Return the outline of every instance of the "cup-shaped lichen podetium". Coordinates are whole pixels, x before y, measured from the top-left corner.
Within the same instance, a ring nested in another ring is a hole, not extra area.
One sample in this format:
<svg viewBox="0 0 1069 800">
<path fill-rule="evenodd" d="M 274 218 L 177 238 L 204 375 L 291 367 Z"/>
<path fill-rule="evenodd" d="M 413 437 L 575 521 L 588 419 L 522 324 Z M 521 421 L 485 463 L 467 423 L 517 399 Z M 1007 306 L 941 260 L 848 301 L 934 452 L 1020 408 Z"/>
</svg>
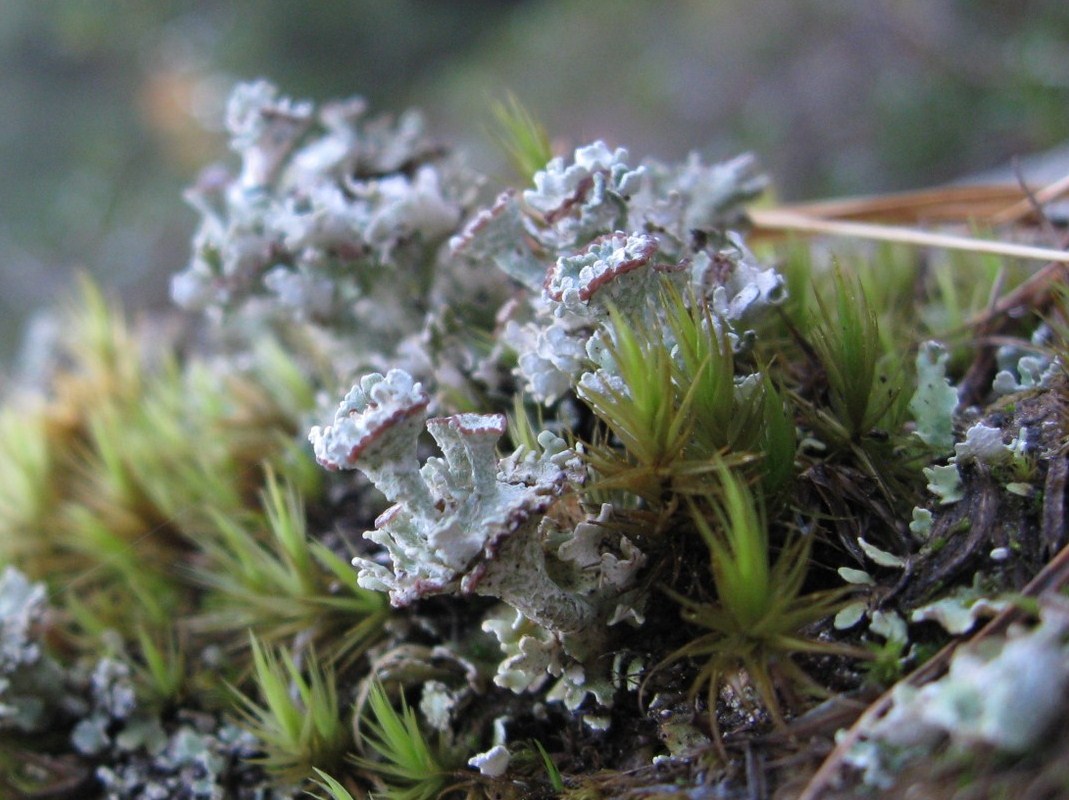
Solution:
<svg viewBox="0 0 1069 800">
<path fill-rule="evenodd" d="M 429 403 L 429 397 L 407 372 L 392 369 L 385 377 L 377 372 L 363 377 L 342 400 L 330 426 L 312 428 L 309 435 L 318 463 L 331 471 L 359 468 L 391 502 L 405 504 L 425 516 L 433 513 L 433 501 L 420 475 L 417 457 L 417 440 L 423 429 L 424 413 Z"/>
<path fill-rule="evenodd" d="M 568 485 L 581 479 L 577 459 L 560 438 L 544 432 L 538 439 L 542 452 L 522 450 L 499 462 L 495 451 L 497 441 L 505 433 L 506 419 L 500 414 L 461 414 L 427 420 L 427 427 L 443 453 L 418 468 L 416 441 L 428 398 L 407 374 L 394 370 L 384 379 L 376 374 L 365 378 L 343 401 L 332 427 L 311 431 L 319 462 L 332 469 L 358 468 L 395 504 L 376 519 L 376 527 L 364 536 L 388 550 L 391 566 L 357 556 L 354 560 L 362 587 L 389 592 L 392 604 L 402 607 L 424 596 L 449 593 L 476 593 L 498 597 L 548 629 L 561 633 L 574 633 L 591 622 L 596 611 L 589 602 L 561 588 L 547 573 L 539 528 L 546 512 Z"/>
</svg>

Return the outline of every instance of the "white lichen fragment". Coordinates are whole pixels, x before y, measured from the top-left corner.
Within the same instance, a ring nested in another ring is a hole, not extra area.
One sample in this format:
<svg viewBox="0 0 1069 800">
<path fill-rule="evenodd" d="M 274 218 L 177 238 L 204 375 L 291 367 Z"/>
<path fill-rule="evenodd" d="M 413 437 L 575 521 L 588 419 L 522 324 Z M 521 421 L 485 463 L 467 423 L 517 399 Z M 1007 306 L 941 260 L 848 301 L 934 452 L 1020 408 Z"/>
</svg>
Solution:
<svg viewBox="0 0 1069 800">
<path fill-rule="evenodd" d="M 866 556 L 879 566 L 894 568 L 903 568 L 907 565 L 904 558 L 883 550 L 868 542 L 864 538 L 858 537 L 857 542 Z"/>
<path fill-rule="evenodd" d="M 878 610 L 871 614 L 869 630 L 892 642 L 904 643 L 908 641 L 908 632 L 906 623 L 896 611 Z"/>
<path fill-rule="evenodd" d="M 989 556 L 992 560 L 1000 563 L 1008 560 L 1011 554 L 1009 548 L 1005 547 L 996 547 L 991 550 Z"/>
<path fill-rule="evenodd" d="M 857 585 L 875 586 L 875 582 L 872 576 L 866 571 L 847 567 L 839 567 L 837 572 L 846 582 Z"/>
<path fill-rule="evenodd" d="M 42 622 L 49 612 L 47 586 L 43 583 L 34 583 L 13 566 L 7 565 L 0 574 L 0 734 L 12 731 L 22 735 L 40 732 L 49 725 L 53 712 L 66 700 L 63 669 L 44 652 L 39 638 Z"/>
<path fill-rule="evenodd" d="M 866 616 L 867 610 L 867 604 L 862 601 L 855 601 L 842 608 L 835 616 L 833 624 L 836 630 L 845 630 L 851 628 L 857 624 Z"/>
<path fill-rule="evenodd" d="M 552 403 L 570 391 L 587 366 L 589 361 L 586 349 L 587 334 L 579 332 L 584 326 L 579 321 L 557 320 L 540 327 L 534 324 L 519 325 L 512 320 L 507 324 L 500 340 L 519 354 L 517 372 L 526 382 L 528 390 L 534 399 L 547 404 Z"/>
<path fill-rule="evenodd" d="M 787 297 L 786 283 L 783 277 L 773 269 L 762 266 L 736 233 L 728 231 L 725 235 L 725 246 L 715 255 L 703 250 L 693 257 L 691 268 L 691 284 L 701 296 L 710 296 L 710 307 L 722 318 L 734 322 L 744 321 L 755 317 L 762 311 L 781 304 Z"/>
<path fill-rule="evenodd" d="M 909 617 L 912 622 L 934 621 L 941 625 L 951 635 L 961 635 L 971 630 L 979 619 L 993 616 L 1010 606 L 1008 601 L 991 600 L 983 597 L 977 598 L 975 591 L 966 589 L 914 610 Z"/>
<path fill-rule="evenodd" d="M 895 686 L 892 706 L 885 716 L 868 725 L 863 732 L 865 739 L 850 753 L 850 762 L 869 771 L 874 780 L 886 779 L 886 771 L 902 762 L 904 754 L 922 756 L 945 734 L 954 744 L 961 746 L 984 744 L 1013 753 L 1024 753 L 1034 746 L 1065 709 L 1064 697 L 1069 681 L 1069 645 L 1065 642 L 1069 624 L 1069 608 L 1061 598 L 1047 599 L 1042 609 L 1040 624 L 1031 630 L 1013 629 L 1005 640 L 961 647 L 954 655 L 947 676 L 918 688 L 904 682 Z"/>
<path fill-rule="evenodd" d="M 592 730 L 596 732 L 603 732 L 608 730 L 611 726 L 611 716 L 598 714 L 583 714 L 583 723 Z"/>
<path fill-rule="evenodd" d="M 528 218 L 524 216 L 521 205 L 517 201 L 513 189 L 499 195 L 493 205 L 478 212 L 449 243 L 450 253 L 475 265 L 489 261 L 507 275 L 535 293 L 541 292 L 545 280 L 546 268 L 544 263 L 527 243 L 530 234 Z"/>
<path fill-rule="evenodd" d="M 912 513 L 912 519 L 909 525 L 909 529 L 914 536 L 921 540 L 927 540 L 930 536 L 932 530 L 933 516 L 931 510 L 920 507 L 914 507 Z"/>
<path fill-rule="evenodd" d="M 1002 443 L 1002 430 L 977 422 L 966 431 L 965 441 L 954 444 L 956 464 L 963 464 L 973 460 L 979 463 L 992 466 L 1004 463 L 1014 454 L 1010 447 Z"/>
<path fill-rule="evenodd" d="M 499 664 L 494 679 L 494 684 L 518 694 L 527 691 L 536 691 L 544 685 L 550 675 L 561 675 L 562 644 L 552 634 L 530 621 L 519 612 L 510 610 L 503 614 L 493 615 L 484 620 L 481 627 L 485 631 L 494 635 L 506 656 Z"/>
<path fill-rule="evenodd" d="M 19 667 L 36 664 L 41 655 L 40 648 L 31 635 L 32 628 L 42 617 L 46 611 L 47 589 L 44 583 L 33 583 L 14 567 L 7 565 L 0 577 L 0 676 L 10 675 Z"/>
<path fill-rule="evenodd" d="M 947 452 L 954 446 L 953 423 L 953 413 L 958 404 L 957 393 L 946 378 L 946 366 L 949 356 L 944 346 L 937 342 L 927 341 L 920 346 L 916 359 L 918 386 L 908 406 L 916 421 L 916 435 L 935 451 L 941 453 Z"/>
<path fill-rule="evenodd" d="M 124 661 L 105 656 L 98 661 L 91 676 L 92 712 L 77 723 L 71 733 L 71 742 L 77 751 L 85 755 L 97 755 L 109 748 L 113 742 L 112 734 L 117 724 L 132 717 L 137 707 L 137 699 L 130 666 Z"/>
<path fill-rule="evenodd" d="M 296 102 L 278 95 L 277 88 L 263 79 L 255 82 L 238 84 L 227 103 L 225 121 L 231 140 L 231 147 L 242 156 L 241 186 L 246 189 L 258 188 L 270 182 L 292 146 L 311 122 L 313 107 L 309 102 Z"/>
<path fill-rule="evenodd" d="M 456 695 L 442 681 L 430 680 L 425 682 L 420 701 L 420 712 L 432 728 L 442 733 L 449 732 L 452 714 L 457 701 Z"/>
<path fill-rule="evenodd" d="M 502 745 L 496 745 L 489 750 L 471 757 L 468 761 L 468 765 L 479 770 L 480 774 L 487 777 L 496 778 L 503 776 L 507 771 L 511 757 L 510 751 Z"/>
<path fill-rule="evenodd" d="M 628 166 L 628 152 L 621 147 L 611 151 L 601 140 L 575 149 L 573 162 L 568 166 L 562 157 L 552 159 L 544 169 L 533 175 L 534 189 L 524 191 L 523 198 L 526 205 L 538 212 L 548 221 L 553 222 L 568 216 L 579 216 L 579 210 L 585 215 L 592 215 L 603 206 L 612 205 L 604 199 L 608 196 L 625 198 L 638 190 L 644 170 L 641 166 L 635 170 Z M 581 229 L 591 225 L 581 218 L 574 224 Z"/>
<path fill-rule="evenodd" d="M 1053 380 L 1062 370 L 1060 362 L 1047 356 L 1036 354 L 1036 350 L 1049 346 L 1051 333 L 1049 327 L 1044 324 L 1038 327 L 1030 339 L 1034 347 L 1026 349 L 1021 347 L 1008 345 L 999 348 L 996 352 L 998 371 L 992 385 L 993 392 L 997 395 L 1005 395 L 1038 388 L 1049 388 Z"/>
<path fill-rule="evenodd" d="M 604 675 L 594 674 L 581 664 L 573 663 L 565 668 L 557 682 L 546 695 L 547 699 L 562 702 L 569 711 L 578 711 L 588 697 L 592 697 L 597 705 L 608 707 L 612 706 L 613 687 L 611 677 L 606 669 Z M 593 716 L 596 724 L 601 715 L 595 713 Z M 584 719 L 589 712 L 583 712 Z"/>
<path fill-rule="evenodd" d="M 957 465 L 953 463 L 943 466 L 924 467 L 923 472 L 928 480 L 927 489 L 939 499 L 940 504 L 947 505 L 960 501 L 964 496 L 964 487 Z"/>
<path fill-rule="evenodd" d="M 353 469 L 359 462 L 362 471 L 372 470 L 383 475 L 398 471 L 396 465 L 406 461 L 423 427 L 423 414 L 429 403 L 429 397 L 411 376 L 400 370 L 392 370 L 385 377 L 375 372 L 366 376 L 342 399 L 331 426 L 312 428 L 309 435 L 318 463 L 330 470 Z M 382 490 L 389 497 L 397 491 L 391 487 L 391 491 Z M 402 471 L 407 474 L 411 471 L 408 464 Z"/>
<path fill-rule="evenodd" d="M 616 543 L 619 557 L 609 547 L 613 508 L 611 504 L 602 504 L 598 517 L 578 523 L 571 535 L 558 549 L 557 554 L 562 561 L 573 565 L 580 584 L 576 589 L 585 594 L 592 594 L 606 588 L 619 592 L 632 585 L 638 572 L 646 563 L 646 556 L 625 537 L 619 537 Z"/>
<path fill-rule="evenodd" d="M 581 252 L 575 255 L 559 258 L 547 276 L 544 290 L 547 298 L 556 303 L 555 312 L 559 317 L 567 313 L 586 315 L 598 310 L 602 311 L 610 305 L 622 308 L 632 308 L 644 302 L 649 290 L 648 282 L 640 276 L 627 277 L 648 265 L 658 249 L 657 239 L 647 234 L 626 234 L 620 231 L 594 240 Z"/>
</svg>

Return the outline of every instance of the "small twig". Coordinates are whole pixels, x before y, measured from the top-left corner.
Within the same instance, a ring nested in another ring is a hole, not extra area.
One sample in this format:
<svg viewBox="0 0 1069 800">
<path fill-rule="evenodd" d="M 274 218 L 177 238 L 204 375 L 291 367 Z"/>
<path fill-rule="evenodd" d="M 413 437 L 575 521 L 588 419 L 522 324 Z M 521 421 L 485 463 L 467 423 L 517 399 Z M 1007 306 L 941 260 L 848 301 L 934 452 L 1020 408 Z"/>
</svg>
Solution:
<svg viewBox="0 0 1069 800">
<path fill-rule="evenodd" d="M 1043 230 L 1052 241 L 1057 238 L 1057 233 L 1044 208 L 1044 203 L 1040 201 L 1036 194 L 1028 185 L 1021 170 L 1019 159 L 1014 158 L 1013 163 L 1013 168 L 1018 184 L 1025 196 L 1025 200 L 1031 208 Z"/>
<path fill-rule="evenodd" d="M 747 741 L 745 745 L 744 757 L 749 800 L 768 800 L 768 790 L 765 775 L 764 759 L 754 749 L 751 742 Z"/>
<path fill-rule="evenodd" d="M 1065 282 L 1069 276 L 1069 268 L 1065 263 L 1051 262 L 1034 274 L 1007 295 L 967 322 L 965 327 L 990 332 L 990 326 L 995 317 L 1007 314 L 1014 309 L 1023 307 L 1040 309 L 1046 304 L 1039 302 L 1040 298 L 1050 295 L 1051 286 L 1060 281 Z M 1060 244 L 1063 249 L 1069 247 L 1069 236 L 1063 236 Z"/>
<path fill-rule="evenodd" d="M 1010 206 L 1004 210 L 991 216 L 987 221 L 993 225 L 1009 224 L 1018 222 L 1036 209 L 1036 205 L 1041 206 L 1054 200 L 1069 192 L 1069 174 L 1033 194 L 1027 192 L 1026 197 Z"/>
<path fill-rule="evenodd" d="M 983 312 L 967 322 L 966 327 L 986 326 L 993 318 L 1007 313 L 1016 308 L 1023 307 L 1038 307 L 1037 298 L 1048 291 L 1050 286 L 1060 279 L 1064 281 L 1069 271 L 1065 263 L 1050 263 L 1019 285 L 1016 289 Z"/>
<path fill-rule="evenodd" d="M 1044 500 L 1041 529 L 1041 537 L 1048 554 L 1064 546 L 1066 542 L 1065 495 L 1069 473 L 1069 459 L 1060 454 L 1050 460 L 1043 495 Z"/>
</svg>

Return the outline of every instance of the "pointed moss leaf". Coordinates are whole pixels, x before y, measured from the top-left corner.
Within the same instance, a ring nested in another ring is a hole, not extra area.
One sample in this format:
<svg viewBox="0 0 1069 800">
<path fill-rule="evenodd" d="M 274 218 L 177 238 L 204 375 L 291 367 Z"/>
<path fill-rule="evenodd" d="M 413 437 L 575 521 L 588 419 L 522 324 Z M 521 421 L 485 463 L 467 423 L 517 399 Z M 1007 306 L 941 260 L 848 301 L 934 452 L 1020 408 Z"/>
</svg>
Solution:
<svg viewBox="0 0 1069 800">
<path fill-rule="evenodd" d="M 505 99 L 494 103 L 491 109 L 496 122 L 495 138 L 506 155 L 515 173 L 526 182 L 531 180 L 554 157 L 549 136 L 545 128 L 519 100 L 515 95 L 508 93 Z"/>
<path fill-rule="evenodd" d="M 957 393 L 945 376 L 948 353 L 942 345 L 931 340 L 921 345 L 916 360 L 918 379 L 917 389 L 908 406 L 916 422 L 916 435 L 930 447 L 940 453 L 947 452 L 954 446 L 953 425 L 953 413 L 958 403 Z"/>
<path fill-rule="evenodd" d="M 315 773 L 319 776 L 314 781 L 317 785 L 329 793 L 330 800 L 355 800 L 352 794 L 337 780 L 319 768 L 314 768 Z"/>
</svg>

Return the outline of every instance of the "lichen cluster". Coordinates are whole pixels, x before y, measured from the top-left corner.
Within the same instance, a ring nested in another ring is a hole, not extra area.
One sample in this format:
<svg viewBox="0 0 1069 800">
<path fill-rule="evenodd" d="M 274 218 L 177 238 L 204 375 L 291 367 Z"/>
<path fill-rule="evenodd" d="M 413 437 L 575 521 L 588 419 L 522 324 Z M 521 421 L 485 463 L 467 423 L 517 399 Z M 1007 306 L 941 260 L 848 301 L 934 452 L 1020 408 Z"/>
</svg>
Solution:
<svg viewBox="0 0 1069 800">
<path fill-rule="evenodd" d="M 986 649 L 961 650 L 941 681 L 896 687 L 889 713 L 857 730 L 846 758 L 854 780 L 890 787 L 921 751 L 961 752 L 980 743 L 1015 756 L 1037 743 L 1067 679 L 1064 602 L 1050 595 L 1031 607 L 1014 595 L 1064 546 L 1065 302 L 1048 294 L 1045 321 L 1006 317 L 996 351 L 959 334 L 996 287 L 1020 283 L 1019 266 L 922 262 L 907 252 L 843 251 L 840 263 L 821 265 L 807 245 L 748 242 L 746 207 L 766 186 L 752 158 L 667 165 L 597 142 L 556 157 L 518 105 L 500 112 L 525 176 L 501 192 L 426 134 L 418 115 L 369 119 L 359 98 L 325 105 L 287 99 L 263 81 L 236 88 L 225 118 L 238 168 L 210 167 L 187 196 L 200 218 L 189 265 L 171 281 L 187 332 L 131 326 L 90 287 L 44 343 L 0 417 L 0 790 L 15 797 L 193 798 L 331 796 L 620 797 L 739 791 L 756 778 L 741 753 L 811 772 L 841 725 L 835 703 L 890 684 L 991 615 L 1017 613 L 1022 624 Z M 1007 677 L 1028 664 L 1026 685 L 1009 692 Z M 770 766 L 762 781 L 784 782 L 788 774 Z"/>
</svg>

